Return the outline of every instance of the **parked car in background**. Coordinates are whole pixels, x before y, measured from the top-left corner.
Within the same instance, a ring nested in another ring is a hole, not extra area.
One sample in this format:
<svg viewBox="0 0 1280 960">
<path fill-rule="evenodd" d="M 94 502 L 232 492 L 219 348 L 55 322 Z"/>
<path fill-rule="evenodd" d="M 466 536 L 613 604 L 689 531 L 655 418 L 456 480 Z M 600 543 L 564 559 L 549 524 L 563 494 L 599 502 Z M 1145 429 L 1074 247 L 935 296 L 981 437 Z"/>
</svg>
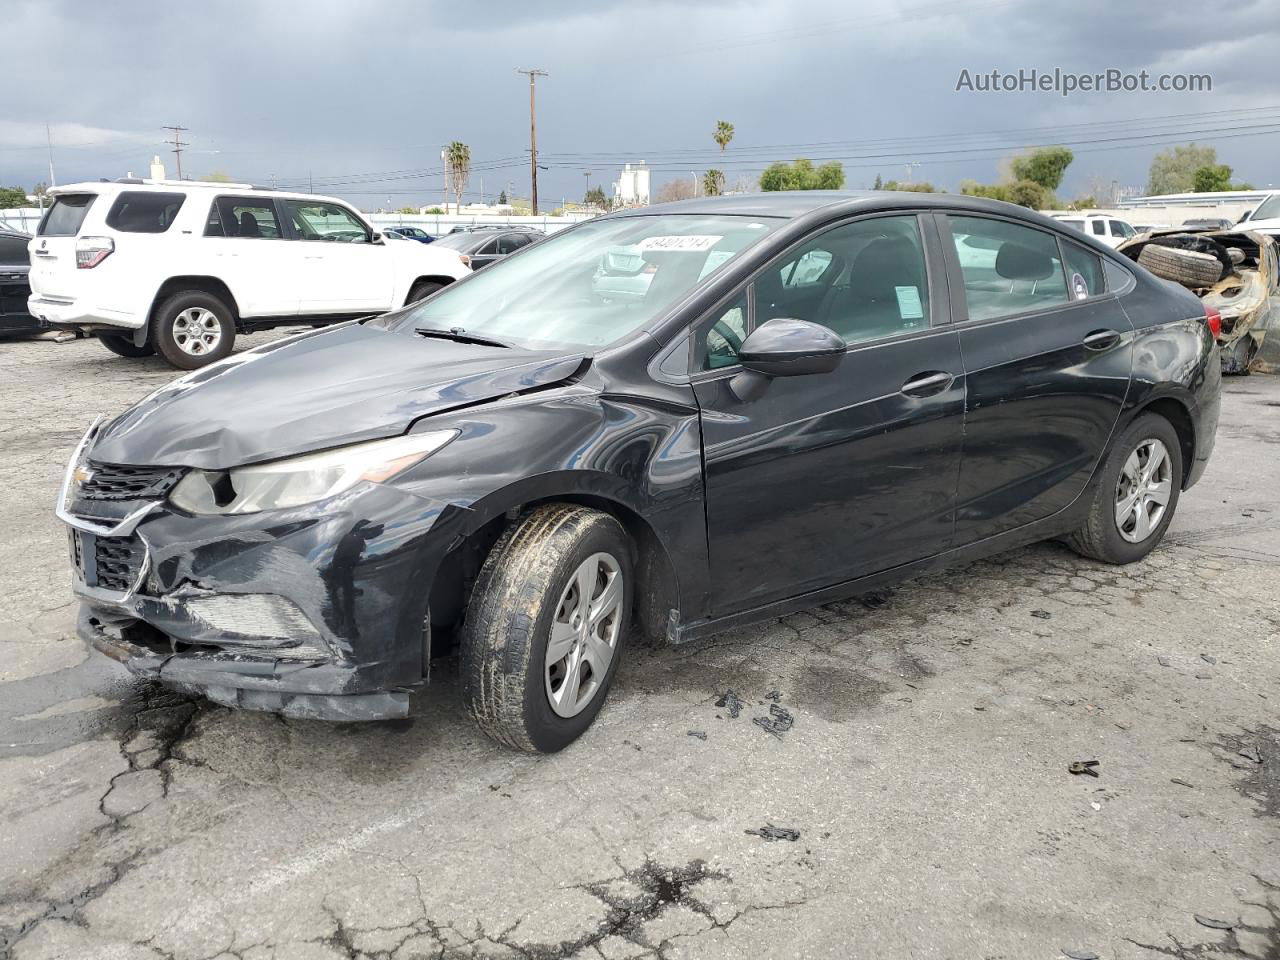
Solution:
<svg viewBox="0 0 1280 960">
<path fill-rule="evenodd" d="M 1193 218 L 1184 221 L 1182 225 L 1183 229 L 1202 230 L 1217 230 L 1229 228 L 1233 225 L 1233 221 L 1227 218 L 1219 218 L 1208 217 L 1204 218 Z"/>
<path fill-rule="evenodd" d="M 0 335 L 37 331 L 41 323 L 28 312 L 28 299 L 30 295 L 28 244 L 31 238 L 29 234 L 0 228 Z"/>
<path fill-rule="evenodd" d="M 1275 237 L 1280 237 L 1280 192 L 1272 192 L 1256 207 L 1244 215 L 1238 223 L 1247 225 L 1247 230 L 1260 232 Z"/>
<path fill-rule="evenodd" d="M 121 180 L 66 185 L 49 190 L 54 200 L 29 245 L 32 262 L 30 312 L 50 325 L 98 337 L 106 348 L 122 356 L 139 357 L 158 353 L 174 367 L 193 370 L 230 354 L 236 333 L 289 324 L 326 324 L 393 309 L 426 297 L 470 272 L 455 255 L 417 243 L 389 242 L 354 209 L 334 198 L 266 190 L 245 184 Z"/>
<path fill-rule="evenodd" d="M 383 227 L 383 233 L 397 236 L 428 244 L 434 242 L 435 238 L 420 228 L 409 226 L 395 226 L 393 227 Z"/>
<path fill-rule="evenodd" d="M 471 269 L 478 270 L 507 256 L 542 238 L 542 233 L 527 229 L 484 228 L 449 234 L 436 241 L 434 248 L 454 250 Z"/>
<path fill-rule="evenodd" d="M 71 458 L 57 511 L 69 529 L 81 637 L 134 671 L 231 706 L 342 720 L 405 717 L 434 656 L 459 651 L 462 700 L 489 736 L 525 751 L 558 751 L 578 737 L 597 716 L 631 635 L 640 630 L 675 643 L 866 593 L 885 584 L 1045 538 L 1063 537 L 1081 555 L 1120 565 L 1142 559 L 1162 540 L 1183 493 L 1201 477 L 1214 445 L 1222 382 L 1210 319 L 1196 297 L 1103 245 L 1021 206 L 945 194 L 786 192 L 705 198 L 597 217 L 555 235 L 415 306 L 272 344 L 159 390 L 113 420 L 92 425 Z M 617 301 L 594 291 L 600 259 L 616 251 L 654 269 L 642 297 Z"/>
<path fill-rule="evenodd" d="M 1135 235 L 1137 231 L 1127 222 L 1111 216 L 1088 214 L 1055 214 L 1054 218 L 1063 223 L 1091 236 L 1096 240 L 1113 248 L 1125 240 Z"/>
</svg>

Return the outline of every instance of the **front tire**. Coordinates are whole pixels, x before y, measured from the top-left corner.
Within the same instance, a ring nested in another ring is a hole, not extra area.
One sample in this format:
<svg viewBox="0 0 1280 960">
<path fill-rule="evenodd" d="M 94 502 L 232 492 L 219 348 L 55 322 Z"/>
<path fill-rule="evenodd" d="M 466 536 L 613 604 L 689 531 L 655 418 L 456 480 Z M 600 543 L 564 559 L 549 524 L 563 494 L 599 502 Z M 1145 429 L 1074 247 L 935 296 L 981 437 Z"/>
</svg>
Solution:
<svg viewBox="0 0 1280 960">
<path fill-rule="evenodd" d="M 143 358 L 153 356 L 156 351 L 150 339 L 140 347 L 136 345 L 131 334 L 101 334 L 99 339 L 103 346 L 111 352 L 122 357 L 133 358 Z"/>
<path fill-rule="evenodd" d="M 530 752 L 553 753 L 569 745 L 588 728 L 600 710 L 620 660 L 629 625 L 632 600 L 631 542 L 620 524 L 609 514 L 571 504 L 540 506 L 506 531 L 495 545 L 481 568 L 466 615 L 461 638 L 461 671 L 464 702 L 482 730 L 496 741 Z"/>
<path fill-rule="evenodd" d="M 1139 417 L 1117 440 L 1103 465 L 1088 516 L 1083 524 L 1067 538 L 1067 544 L 1083 556 L 1120 565 L 1140 561 L 1161 541 L 1175 513 L 1183 477 L 1180 440 L 1172 425 L 1164 417 L 1148 413 Z"/>
<path fill-rule="evenodd" d="M 150 338 L 158 353 L 171 365 L 180 369 L 193 370 L 222 359 L 232 352 L 236 332 L 231 310 L 221 299 L 203 291 L 182 291 L 167 298 L 156 308 Z"/>
<path fill-rule="evenodd" d="M 417 281 L 411 287 L 406 299 L 405 306 L 411 305 L 425 299 L 444 287 L 444 284 L 433 281 Z"/>
</svg>

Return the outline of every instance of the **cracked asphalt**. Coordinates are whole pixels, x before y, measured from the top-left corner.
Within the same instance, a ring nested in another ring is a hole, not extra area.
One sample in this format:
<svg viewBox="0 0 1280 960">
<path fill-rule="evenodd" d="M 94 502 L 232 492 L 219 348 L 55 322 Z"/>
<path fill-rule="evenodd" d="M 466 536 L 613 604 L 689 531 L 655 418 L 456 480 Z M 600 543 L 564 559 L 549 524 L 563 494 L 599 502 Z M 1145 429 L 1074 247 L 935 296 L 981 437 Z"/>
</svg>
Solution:
<svg viewBox="0 0 1280 960">
<path fill-rule="evenodd" d="M 74 639 L 64 534 L 51 509 L 67 455 L 93 415 L 115 412 L 173 376 L 160 362 L 117 359 L 94 343 L 0 342 L 0 959 L 320 960 L 324 958 L 556 957 L 1199 958 L 1280 959 L 1280 377 L 1229 379 L 1216 454 L 1203 481 L 1184 498 L 1165 544 L 1138 566 L 1109 568 L 1047 543 L 903 586 L 889 595 L 827 606 L 678 648 L 632 647 L 601 718 L 575 746 L 551 758 L 514 754 L 481 736 L 462 713 L 454 664 L 440 664 L 419 718 L 348 728 L 233 711 L 139 683 Z M 781 732 L 753 723 L 774 705 L 795 721 Z M 715 703 L 730 689 L 744 701 L 737 717 Z M 1097 778 L 1067 772 L 1076 760 L 1098 760 Z"/>
</svg>

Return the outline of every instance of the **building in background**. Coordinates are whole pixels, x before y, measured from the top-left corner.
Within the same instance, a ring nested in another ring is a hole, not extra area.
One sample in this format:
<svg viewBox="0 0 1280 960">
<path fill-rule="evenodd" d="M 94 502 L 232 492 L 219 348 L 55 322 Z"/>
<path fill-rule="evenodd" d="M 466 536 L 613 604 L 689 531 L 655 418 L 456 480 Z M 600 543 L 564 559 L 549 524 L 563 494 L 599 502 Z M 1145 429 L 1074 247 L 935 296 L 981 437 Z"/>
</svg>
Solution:
<svg viewBox="0 0 1280 960">
<path fill-rule="evenodd" d="M 633 166 L 630 162 L 625 164 L 618 181 L 612 183 L 615 203 L 619 207 L 646 206 L 650 204 L 650 171 L 642 162 Z"/>
</svg>

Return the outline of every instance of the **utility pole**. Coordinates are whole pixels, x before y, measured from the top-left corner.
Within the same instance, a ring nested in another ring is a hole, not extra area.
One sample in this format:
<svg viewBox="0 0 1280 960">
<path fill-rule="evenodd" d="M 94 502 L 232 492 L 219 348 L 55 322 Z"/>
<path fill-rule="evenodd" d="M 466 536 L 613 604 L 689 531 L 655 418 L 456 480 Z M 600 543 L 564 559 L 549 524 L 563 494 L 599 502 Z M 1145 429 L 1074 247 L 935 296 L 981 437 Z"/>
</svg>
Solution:
<svg viewBox="0 0 1280 960">
<path fill-rule="evenodd" d="M 187 132 L 188 128 L 175 125 L 162 125 L 162 129 L 168 130 L 172 132 L 173 136 L 172 140 L 163 141 L 172 145 L 175 158 L 177 174 L 177 179 L 182 181 L 181 155 L 182 149 L 189 144 L 181 140 L 179 135 L 183 132 Z"/>
<path fill-rule="evenodd" d="M 516 69 L 518 73 L 526 74 L 529 78 L 530 104 L 531 200 L 531 215 L 538 216 L 537 160 L 536 127 L 536 107 L 535 100 L 536 78 L 540 76 L 548 76 L 548 72 L 537 69 Z"/>
<path fill-rule="evenodd" d="M 586 198 L 590 191 L 590 177 L 592 174 L 592 170 L 585 170 L 584 175 L 586 182 L 584 197 L 584 206 L 587 202 Z"/>
<path fill-rule="evenodd" d="M 48 150 L 50 182 L 50 187 L 56 186 L 56 179 L 54 173 L 54 167 L 51 140 L 50 125 L 46 121 L 46 134 Z"/>
<path fill-rule="evenodd" d="M 442 211 L 447 214 L 447 210 L 449 190 L 449 168 L 447 164 L 446 153 L 446 149 L 442 147 L 440 156 L 442 165 L 442 177 L 443 181 L 442 194 Z"/>
</svg>

